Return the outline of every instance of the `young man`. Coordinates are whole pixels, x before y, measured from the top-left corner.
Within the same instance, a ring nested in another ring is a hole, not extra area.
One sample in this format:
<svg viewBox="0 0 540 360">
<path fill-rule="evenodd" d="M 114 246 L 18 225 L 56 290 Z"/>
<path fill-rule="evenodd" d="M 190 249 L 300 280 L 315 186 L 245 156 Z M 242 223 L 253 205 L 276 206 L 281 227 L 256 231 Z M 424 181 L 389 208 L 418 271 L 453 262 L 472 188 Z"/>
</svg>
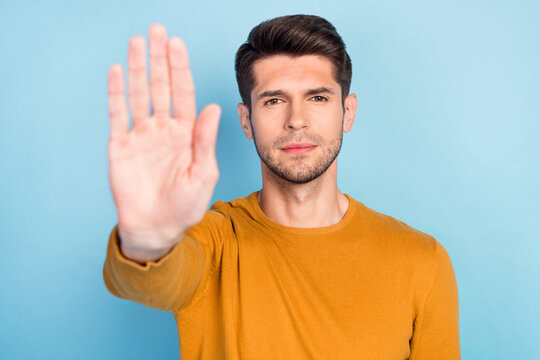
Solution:
<svg viewBox="0 0 540 360">
<path fill-rule="evenodd" d="M 341 148 L 343 132 L 351 130 L 358 101 L 350 92 L 351 63 L 343 42 L 333 26 L 321 17 L 300 15 L 274 18 L 255 27 L 236 55 L 236 74 L 243 103 L 238 105 L 241 126 L 247 138 L 253 139 L 261 161 L 263 189 L 231 202 L 218 201 L 207 210 L 218 176 L 215 148 L 220 110 L 215 104 L 205 107 L 196 119 L 194 92 L 185 46 L 178 37 L 167 40 L 166 29 L 158 24 L 150 27 L 150 90 L 146 80 L 145 43 L 142 37 L 131 38 L 128 59 L 128 92 L 134 127 L 129 131 L 121 66 L 112 65 L 109 77 L 111 136 L 109 146 L 110 180 L 119 219 L 111 234 L 104 269 L 105 284 L 113 295 L 173 313 L 178 325 L 181 359 L 460 359 L 457 284 L 448 254 L 436 239 L 392 217 L 374 211 L 337 188 L 337 156 Z M 153 114 L 149 117 L 149 98 L 153 105 Z M 174 115 L 170 117 L 171 101 Z"/>
</svg>

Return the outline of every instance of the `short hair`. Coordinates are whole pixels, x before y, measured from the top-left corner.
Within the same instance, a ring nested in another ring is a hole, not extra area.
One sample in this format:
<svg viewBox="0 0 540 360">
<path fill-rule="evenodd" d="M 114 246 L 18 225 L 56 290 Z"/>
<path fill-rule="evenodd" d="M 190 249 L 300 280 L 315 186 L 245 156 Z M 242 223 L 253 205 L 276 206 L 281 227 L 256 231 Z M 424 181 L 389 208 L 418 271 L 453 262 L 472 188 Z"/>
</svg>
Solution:
<svg viewBox="0 0 540 360">
<path fill-rule="evenodd" d="M 251 112 L 251 92 L 255 86 L 255 78 L 253 72 L 253 65 L 258 61 L 273 55 L 283 54 L 295 57 L 305 55 L 319 55 L 325 57 L 331 61 L 333 66 L 334 77 L 341 87 L 342 103 L 349 92 L 352 74 L 352 64 L 342 39 L 333 25 L 322 17 L 311 15 L 288 15 L 267 20 L 254 27 L 249 34 L 246 42 L 240 46 L 236 54 L 235 63 L 235 72 L 241 98 Z"/>
</svg>

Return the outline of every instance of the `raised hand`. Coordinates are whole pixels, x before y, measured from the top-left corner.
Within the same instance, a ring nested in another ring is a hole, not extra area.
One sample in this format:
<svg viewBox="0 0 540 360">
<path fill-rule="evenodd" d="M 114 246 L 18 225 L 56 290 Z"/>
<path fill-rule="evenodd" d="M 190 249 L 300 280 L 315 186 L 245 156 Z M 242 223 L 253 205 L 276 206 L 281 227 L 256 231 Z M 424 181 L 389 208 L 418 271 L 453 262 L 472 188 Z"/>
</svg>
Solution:
<svg viewBox="0 0 540 360">
<path fill-rule="evenodd" d="M 180 240 L 187 229 L 201 221 L 206 211 L 219 176 L 215 152 L 217 134 L 221 108 L 215 104 L 207 105 L 197 117 L 193 82 L 185 46 L 181 38 L 173 37 L 168 41 L 165 27 L 156 23 L 149 28 L 150 72 L 150 87 L 147 80 L 146 61 L 146 46 L 144 38 L 137 36 L 130 38 L 128 56 L 128 95 L 132 118 L 132 130 L 129 126 L 122 67 L 117 64 L 110 66 L 108 80 L 110 125 L 111 129 L 108 150 L 110 183 L 118 214 L 118 229 L 121 240 L 121 249 L 126 256 L 141 262 L 158 259 L 164 255 Z M 154 111 L 149 115 L 150 98 Z M 170 110 L 172 100 L 173 117 Z"/>
</svg>

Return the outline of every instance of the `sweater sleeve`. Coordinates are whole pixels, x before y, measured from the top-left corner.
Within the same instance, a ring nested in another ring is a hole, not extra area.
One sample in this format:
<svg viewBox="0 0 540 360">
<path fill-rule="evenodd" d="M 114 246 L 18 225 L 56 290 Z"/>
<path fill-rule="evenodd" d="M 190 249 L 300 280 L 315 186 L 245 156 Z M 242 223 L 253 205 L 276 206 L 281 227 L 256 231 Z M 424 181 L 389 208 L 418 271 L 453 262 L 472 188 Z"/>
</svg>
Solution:
<svg viewBox="0 0 540 360">
<path fill-rule="evenodd" d="M 456 360 L 461 358 L 460 352 L 459 329 L 458 296 L 457 283 L 449 255 L 440 243 L 436 240 L 436 271 L 434 280 L 421 311 L 414 323 L 414 330 L 411 342 L 411 352 L 409 360 L 426 360 L 430 359 L 445 360 Z"/>
<path fill-rule="evenodd" d="M 183 238 L 163 257 L 157 261 L 150 261 L 142 265 L 124 256 L 121 250 L 117 224 L 113 229 L 109 238 L 106 257 L 103 268 L 103 276 L 106 287 L 112 294 L 120 298 L 130 300 L 157 309 L 169 311 L 179 310 L 191 302 L 196 300 L 203 292 L 220 266 L 222 247 L 227 228 L 231 228 L 230 220 L 221 212 L 209 210 L 201 222 L 188 230 Z"/>
</svg>

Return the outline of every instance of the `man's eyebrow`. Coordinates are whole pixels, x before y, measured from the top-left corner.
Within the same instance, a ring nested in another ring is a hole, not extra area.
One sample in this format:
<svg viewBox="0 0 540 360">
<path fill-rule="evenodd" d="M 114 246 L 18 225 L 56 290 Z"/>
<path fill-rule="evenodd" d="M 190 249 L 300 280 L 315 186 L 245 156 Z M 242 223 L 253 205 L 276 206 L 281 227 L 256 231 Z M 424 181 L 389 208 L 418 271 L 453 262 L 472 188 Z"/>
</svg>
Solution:
<svg viewBox="0 0 540 360">
<path fill-rule="evenodd" d="M 311 95 L 321 93 L 326 93 L 333 94 L 335 93 L 333 89 L 325 87 L 318 87 L 320 88 L 316 88 L 307 90 L 305 94 L 307 95 Z"/>
<path fill-rule="evenodd" d="M 285 95 L 286 93 L 282 90 L 268 90 L 261 93 L 257 96 L 257 99 L 260 99 L 265 97 L 276 96 Z"/>
<path fill-rule="evenodd" d="M 257 99 L 261 99 L 266 97 L 277 96 L 286 95 L 287 93 L 282 90 L 268 90 L 261 93 L 257 96 Z M 316 88 L 310 89 L 305 92 L 305 95 L 310 95 L 322 93 L 335 94 L 334 90 L 330 88 L 324 87 L 320 87 Z"/>
</svg>

